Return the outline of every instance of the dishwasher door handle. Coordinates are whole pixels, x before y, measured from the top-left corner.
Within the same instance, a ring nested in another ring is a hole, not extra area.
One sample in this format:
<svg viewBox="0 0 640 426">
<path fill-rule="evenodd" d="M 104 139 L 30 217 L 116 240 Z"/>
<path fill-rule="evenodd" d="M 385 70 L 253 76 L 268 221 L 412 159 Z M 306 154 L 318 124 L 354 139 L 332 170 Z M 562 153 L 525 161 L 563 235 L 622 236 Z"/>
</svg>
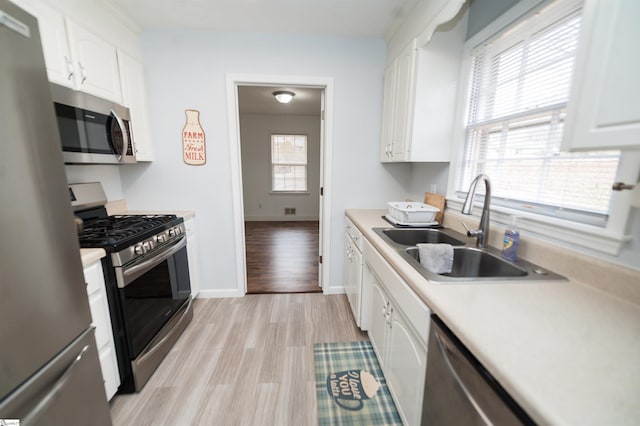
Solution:
<svg viewBox="0 0 640 426">
<path fill-rule="evenodd" d="M 457 349 L 454 353 L 449 343 L 443 339 L 438 331 L 435 331 L 436 342 L 448 369 L 465 396 L 470 403 L 474 408 L 479 416 L 486 425 L 493 425 L 493 423 L 473 396 L 469 391 L 463 380 L 460 376 L 454 365 L 457 357 Z"/>
</svg>

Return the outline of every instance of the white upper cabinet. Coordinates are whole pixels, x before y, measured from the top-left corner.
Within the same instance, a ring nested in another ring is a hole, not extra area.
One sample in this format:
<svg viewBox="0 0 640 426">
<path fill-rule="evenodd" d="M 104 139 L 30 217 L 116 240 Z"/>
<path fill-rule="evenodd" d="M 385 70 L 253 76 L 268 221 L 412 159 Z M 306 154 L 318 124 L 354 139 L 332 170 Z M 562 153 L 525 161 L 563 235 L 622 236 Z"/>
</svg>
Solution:
<svg viewBox="0 0 640 426">
<path fill-rule="evenodd" d="M 117 102 L 121 102 L 121 93 L 116 48 L 92 32 L 67 17 L 61 11 L 42 0 L 14 0 L 16 4 L 23 8 L 37 18 L 49 81 L 77 90 Z"/>
<path fill-rule="evenodd" d="M 463 46 L 466 35 L 467 17 L 466 10 L 459 11 L 460 4 L 452 4 L 453 9 L 434 19 L 434 23 L 420 36 L 412 40 L 390 64 L 385 72 L 380 162 L 446 162 L 450 160 L 451 144 L 457 85 Z"/>
<path fill-rule="evenodd" d="M 49 81 L 61 85 L 122 104 L 130 109 L 133 138 L 137 161 L 150 161 L 154 160 L 148 117 L 147 101 L 143 68 L 140 58 L 139 34 L 123 21 L 120 15 L 114 14 L 100 2 L 85 2 L 79 3 L 74 0 L 11 0 L 36 17 L 38 21 Z"/>
<path fill-rule="evenodd" d="M 148 113 L 143 65 L 134 58 L 122 51 L 117 51 L 120 80 L 122 91 L 122 104 L 130 109 L 134 145 L 137 161 L 151 161 L 154 159 L 148 120 Z"/>
<path fill-rule="evenodd" d="M 40 35 L 44 53 L 48 78 L 51 81 L 61 85 L 73 88 L 75 83 L 74 76 L 74 69 L 68 42 L 64 16 L 58 11 L 44 2 L 36 1 L 15 2 L 38 19 Z"/>
<path fill-rule="evenodd" d="M 396 60 L 393 63 L 389 65 L 385 71 L 384 77 L 383 108 L 382 128 L 380 156 L 380 162 L 387 162 L 392 161 L 392 149 L 394 128 L 393 126 L 394 122 L 393 118 L 395 101 L 395 86 Z"/>
<path fill-rule="evenodd" d="M 636 0 L 612 0 L 608 1 L 586 0 L 584 7 L 582 26 L 572 90 L 567 112 L 563 149 L 571 151 L 609 149 L 640 149 L 640 56 L 638 52 L 638 43 L 640 39 L 640 2 Z"/>
<path fill-rule="evenodd" d="M 82 26 L 68 19 L 65 19 L 74 69 L 75 88 L 102 98 L 108 99 L 117 102 L 122 102 L 117 54 L 116 48 Z"/>
<path fill-rule="evenodd" d="M 381 162 L 406 161 L 406 150 L 408 130 L 407 121 L 412 111 L 413 89 L 416 49 L 416 40 L 414 39 L 400 54 L 387 69 L 385 73 L 384 89 L 383 135 L 381 157 Z"/>
</svg>

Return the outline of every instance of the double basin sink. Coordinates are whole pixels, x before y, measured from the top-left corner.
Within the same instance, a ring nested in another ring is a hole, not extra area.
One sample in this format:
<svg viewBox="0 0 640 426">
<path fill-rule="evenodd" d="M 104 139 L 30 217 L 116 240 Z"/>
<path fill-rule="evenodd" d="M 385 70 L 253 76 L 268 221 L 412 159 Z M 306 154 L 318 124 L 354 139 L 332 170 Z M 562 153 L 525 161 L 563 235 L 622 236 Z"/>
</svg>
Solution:
<svg viewBox="0 0 640 426">
<path fill-rule="evenodd" d="M 512 262 L 502 258 L 499 251 L 492 248 L 475 248 L 475 241 L 458 232 L 445 228 L 373 228 L 373 231 L 392 247 L 415 269 L 430 281 L 440 283 L 457 283 L 506 281 L 513 282 L 543 280 L 564 280 L 565 278 L 553 272 L 521 259 Z M 444 243 L 452 245 L 454 252 L 452 269 L 450 273 L 438 274 L 429 271 L 420 264 L 420 255 L 417 245 L 423 243 Z"/>
</svg>

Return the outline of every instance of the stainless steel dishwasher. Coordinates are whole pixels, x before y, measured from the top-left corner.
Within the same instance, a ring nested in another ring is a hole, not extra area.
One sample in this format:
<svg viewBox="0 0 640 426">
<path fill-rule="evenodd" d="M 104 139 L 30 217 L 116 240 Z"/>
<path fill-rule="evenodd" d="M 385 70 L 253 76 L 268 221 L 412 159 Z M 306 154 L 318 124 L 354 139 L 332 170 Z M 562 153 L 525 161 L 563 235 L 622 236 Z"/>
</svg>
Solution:
<svg viewBox="0 0 640 426">
<path fill-rule="evenodd" d="M 431 322 L 422 421 L 422 426 L 513 425 L 531 425 L 535 424 L 531 419 L 490 374 L 475 358 L 437 316 L 431 315 Z"/>
</svg>

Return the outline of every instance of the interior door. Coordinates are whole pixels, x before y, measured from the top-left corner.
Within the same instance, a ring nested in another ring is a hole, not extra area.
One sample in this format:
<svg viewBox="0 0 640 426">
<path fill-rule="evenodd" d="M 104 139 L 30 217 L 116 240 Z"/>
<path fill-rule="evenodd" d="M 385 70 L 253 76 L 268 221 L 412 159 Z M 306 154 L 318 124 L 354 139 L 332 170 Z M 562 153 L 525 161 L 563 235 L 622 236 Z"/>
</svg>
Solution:
<svg viewBox="0 0 640 426">
<path fill-rule="evenodd" d="M 322 259 L 323 251 L 323 236 L 324 228 L 323 224 L 324 202 L 324 174 L 325 160 L 324 156 L 325 138 L 325 90 L 323 89 L 320 95 L 321 100 L 320 127 L 320 182 L 319 213 L 319 260 Z M 321 260 L 319 262 L 319 269 L 318 283 L 319 287 L 322 287 L 323 277 L 323 264 Z"/>
</svg>

